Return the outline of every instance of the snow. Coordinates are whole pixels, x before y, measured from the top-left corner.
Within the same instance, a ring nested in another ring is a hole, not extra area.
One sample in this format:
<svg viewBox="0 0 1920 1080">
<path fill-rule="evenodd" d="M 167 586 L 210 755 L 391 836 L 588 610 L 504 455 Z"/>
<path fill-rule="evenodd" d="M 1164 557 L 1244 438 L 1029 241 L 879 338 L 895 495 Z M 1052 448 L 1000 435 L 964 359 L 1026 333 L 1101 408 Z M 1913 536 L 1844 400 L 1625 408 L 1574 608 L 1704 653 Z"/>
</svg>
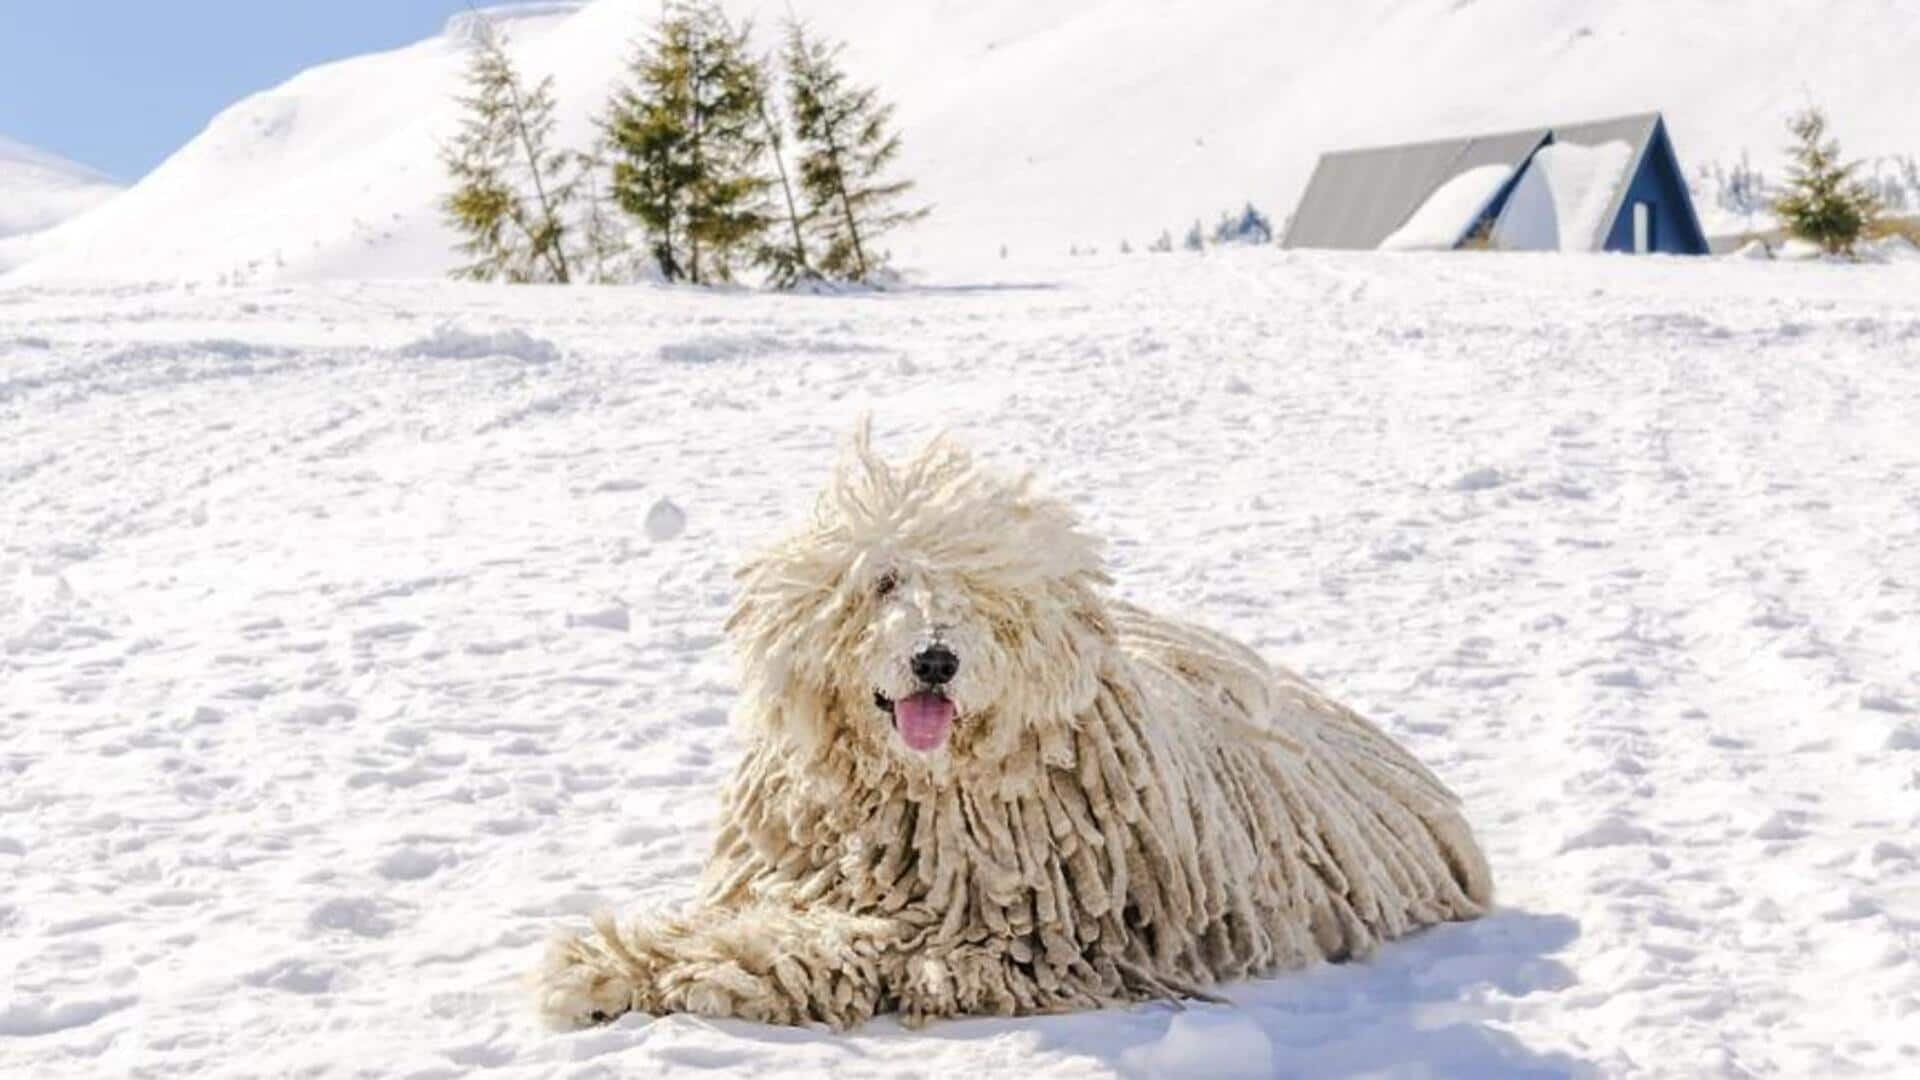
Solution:
<svg viewBox="0 0 1920 1080">
<path fill-rule="evenodd" d="M 662 497 L 648 511 L 644 520 L 645 533 L 653 540 L 660 543 L 671 540 L 684 533 L 686 525 L 686 513 L 671 499 Z"/>
<path fill-rule="evenodd" d="M 1580 7 L 1523 0 L 1364 0 L 1306 10 L 1265 0 L 1218 0 L 1202 5 L 1142 4 L 1129 0 L 927 0 L 793 0 L 792 10 L 849 44 L 849 68 L 899 105 L 903 174 L 917 179 L 933 216 L 890 242 L 904 267 L 939 275 L 1001 271 L 1064 255 L 1071 245 L 1111 252 L 1124 237 L 1136 247 L 1252 201 L 1277 221 L 1292 210 L 1320 152 L 1664 110 L 1683 164 L 1750 159 L 1770 175 L 1783 175 L 1784 119 L 1813 87 L 1850 156 L 1915 154 L 1910 97 L 1890 92 L 1912 69 L 1911 12 L 1901 5 L 1782 0 L 1762 19 L 1732 19 L 1711 0 L 1632 0 Z M 470 16 L 460 16 L 449 33 L 404 49 L 325 65 L 236 104 L 112 206 L 30 245 L 0 243 L 0 271 L 31 262 L 18 281 L 284 281 L 440 277 L 456 260 L 435 204 L 445 185 L 436 149 L 453 132 Z M 547 3 L 518 11 L 514 53 L 530 76 L 554 75 L 565 142 L 583 146 L 610 86 L 625 76 L 625 53 L 658 5 L 602 0 L 577 9 Z M 731 0 L 728 7 L 772 31 L 788 13 L 788 0 Z"/>
<path fill-rule="evenodd" d="M 0 135 L 0 240 L 38 232 L 83 213 L 119 193 L 121 186 L 101 173 L 80 164 Z"/>
<path fill-rule="evenodd" d="M 1560 142 L 1540 148 L 1533 156 L 1493 227 L 1492 246 L 1503 250 L 1588 252 L 1602 249 L 1605 230 L 1613 224 L 1608 213 L 1634 165 L 1633 148 L 1622 140 L 1591 146 Z"/>
<path fill-rule="evenodd" d="M 669 289 L 505 289 L 441 282 L 0 290 L 0 982 L 0 1058 L 18 1075 L 647 1075 L 697 1067 L 797 1075 L 1138 1076 L 1208 1072 L 1470 1076 L 1912 1075 L 1920 1066 L 1913 913 L 1920 908 L 1920 441 L 1920 265 L 1288 253 L 1265 248 L 1180 257 L 1079 257 L 934 287 L 817 298 Z M 805 510 L 862 412 L 894 454 L 947 427 L 994 462 L 1035 469 L 1107 538 L 1120 594 L 1211 624 L 1304 671 L 1375 717 L 1456 787 L 1497 868 L 1500 910 L 1391 945 L 1372 959 L 1223 988 L 1232 1005 L 945 1023 L 915 1033 L 883 1020 L 844 1036 L 679 1017 L 556 1036 L 536 1027 L 521 978 L 552 931 L 607 905 L 635 909 L 688 896 L 715 828 L 716 796 L 738 753 L 725 721 L 736 683 L 721 633 L 737 558 Z M 548 342 L 531 364 L 516 346 L 421 356 L 417 341 Z"/>
<path fill-rule="evenodd" d="M 560 354 L 552 342 L 534 337 L 522 329 L 510 328 L 494 331 L 472 331 L 453 324 L 441 324 L 429 334 L 410 343 L 401 349 L 401 355 L 451 359 L 504 358 L 530 363 L 543 363 L 557 360 Z"/>
<path fill-rule="evenodd" d="M 1896 262 L 1920 262 L 1920 246 L 1903 235 L 1896 234 L 1884 237 L 1873 248 L 1874 252 L 1879 258 Z"/>
<path fill-rule="evenodd" d="M 1481 216 L 1513 174 L 1512 166 L 1496 163 L 1469 169 L 1441 184 L 1409 217 L 1401 226 L 1380 243 L 1379 248 L 1386 251 L 1449 251 L 1456 247 Z"/>
<path fill-rule="evenodd" d="M 0 243 L 0 270 L 26 265 L 15 280 L 240 281 L 286 278 L 441 277 L 460 260 L 438 210 L 446 183 L 439 149 L 456 131 L 474 15 L 455 16 L 449 33 L 402 49 L 321 65 L 223 110 L 203 132 L 112 203 L 62 229 L 16 244 Z M 613 83 L 618 55 L 637 19 L 625 4 L 585 11 L 577 4 L 542 3 L 498 13 L 530 73 L 553 73 L 576 112 L 562 128 L 562 137 L 584 148 L 591 120 L 585 106 Z M 599 60 L 576 70 L 566 62 L 571 54 Z"/>
<path fill-rule="evenodd" d="M 1828 257 L 1824 248 L 1816 242 L 1798 237 L 1790 236 L 1782 242 L 1775 255 L 1778 259 L 1797 262 L 1820 261 Z"/>
<path fill-rule="evenodd" d="M 1233 1008 L 1208 1007 L 1189 1010 L 1173 1017 L 1164 1036 L 1128 1053 L 1125 1063 L 1142 1076 L 1152 1078 L 1213 1077 L 1222 1080 L 1241 1077 L 1259 1080 L 1275 1075 L 1272 1043 L 1267 1034 L 1241 1011 Z"/>
</svg>

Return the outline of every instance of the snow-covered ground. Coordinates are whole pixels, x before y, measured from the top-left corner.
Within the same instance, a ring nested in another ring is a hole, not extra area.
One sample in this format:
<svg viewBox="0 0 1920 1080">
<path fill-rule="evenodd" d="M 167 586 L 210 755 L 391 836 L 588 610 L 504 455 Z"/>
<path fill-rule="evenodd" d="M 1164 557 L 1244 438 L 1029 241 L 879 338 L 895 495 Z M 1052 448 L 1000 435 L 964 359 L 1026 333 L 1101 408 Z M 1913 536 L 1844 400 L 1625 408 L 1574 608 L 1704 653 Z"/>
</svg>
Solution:
<svg viewBox="0 0 1920 1080">
<path fill-rule="evenodd" d="M 0 135 L 0 240 L 19 237 L 53 227 L 99 205 L 122 190 L 120 183 L 88 167 Z"/>
<path fill-rule="evenodd" d="M 1007 249 L 1016 264 L 1059 257 L 1073 247 L 1114 252 L 1124 238 L 1137 247 L 1253 201 L 1279 224 L 1291 213 L 1319 155 L 1330 149 L 1506 130 L 1664 109 L 1682 164 L 1692 170 L 1742 159 L 1780 178 L 1785 116 L 1813 99 L 1825 105 L 1848 154 L 1866 156 L 1920 153 L 1912 118 L 1915 15 L 1911 1 L 1774 0 L 1761 18 L 1732 11 L 1723 0 L 1619 0 L 1605 5 L 1527 0 L 1364 0 L 1312 5 L 1243 0 L 1150 4 L 1129 0 L 724 0 L 735 15 L 756 20 L 766 49 L 789 10 L 848 45 L 848 70 L 896 103 L 904 147 L 900 167 L 935 213 L 891 244 L 905 266 L 938 274 L 981 271 Z M 457 261 L 437 207 L 447 185 L 438 150 L 457 129 L 470 15 L 459 16 L 446 34 L 400 49 L 320 66 L 236 103 L 114 205 L 31 243 L 0 243 L 0 269 L 39 282 L 182 280 L 266 282 L 441 276 Z M 613 0 L 576 4 L 539 0 L 502 13 L 525 73 L 556 78 L 560 141 L 585 150 L 613 86 L 626 80 L 631 49 L 659 5 Z M 1698 199 L 1710 233 L 1766 226 Z"/>
<path fill-rule="evenodd" d="M 9 1075 L 644 1076 L 710 1066 L 800 1075 L 1050 1076 L 1228 1074 L 1890 1076 L 1920 1070 L 1920 290 L 1920 268 L 1544 256 L 1316 256 L 1263 251 L 1066 260 L 1024 278 L 852 297 L 404 284 L 0 292 L 0 1061 Z M 537 1028 L 519 979 L 551 932 L 595 909 L 671 902 L 692 888 L 730 763 L 731 666 L 720 633 L 734 559 L 805 507 L 862 409 L 896 452 L 947 426 L 995 462 L 1035 468 L 1108 538 L 1122 594 L 1214 624 L 1303 669 L 1384 722 L 1457 787 L 1497 866 L 1499 912 L 1392 945 L 1370 961 L 1228 987 L 1233 1007 L 1142 1007 L 1039 1020 L 946 1022 L 912 1034 L 885 1020 L 846 1036 L 672 1017 L 559 1036 Z"/>
</svg>

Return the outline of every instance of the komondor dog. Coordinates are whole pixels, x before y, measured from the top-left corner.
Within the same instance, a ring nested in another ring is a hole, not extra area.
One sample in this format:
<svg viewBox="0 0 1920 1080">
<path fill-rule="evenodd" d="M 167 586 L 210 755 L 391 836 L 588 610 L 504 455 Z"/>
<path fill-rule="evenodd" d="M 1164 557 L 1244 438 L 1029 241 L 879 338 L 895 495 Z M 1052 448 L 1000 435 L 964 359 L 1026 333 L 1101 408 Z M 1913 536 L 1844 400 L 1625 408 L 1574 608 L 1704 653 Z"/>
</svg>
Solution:
<svg viewBox="0 0 1920 1080">
<path fill-rule="evenodd" d="M 1098 549 L 1063 503 L 983 469 L 942 440 L 901 468 L 878 459 L 862 433 L 805 527 L 742 567 L 740 597 L 728 624 L 745 676 L 736 719 L 746 742 L 696 906 L 625 923 L 602 915 L 591 932 L 555 944 L 538 976 L 542 1011 L 561 1026 L 593 1023 L 635 1010 L 848 1026 L 892 1010 L 909 1023 L 953 1015 L 1049 1013 L 1152 998 L 1202 996 L 1217 982 L 1357 955 L 1424 925 L 1479 916 L 1491 900 L 1490 870 L 1449 789 L 1379 728 L 1238 643 L 1110 598 Z"/>
</svg>

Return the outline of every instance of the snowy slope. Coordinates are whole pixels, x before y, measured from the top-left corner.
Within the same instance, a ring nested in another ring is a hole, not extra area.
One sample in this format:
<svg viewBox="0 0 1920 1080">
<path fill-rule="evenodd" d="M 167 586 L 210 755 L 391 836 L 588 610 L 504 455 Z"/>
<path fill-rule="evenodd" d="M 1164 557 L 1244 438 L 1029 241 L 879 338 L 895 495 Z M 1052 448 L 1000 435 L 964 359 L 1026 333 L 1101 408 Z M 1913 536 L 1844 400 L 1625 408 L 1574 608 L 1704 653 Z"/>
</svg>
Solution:
<svg viewBox="0 0 1920 1080">
<path fill-rule="evenodd" d="M 447 33 L 411 47 L 313 68 L 273 90 L 252 96 L 219 114 L 205 130 L 102 212 L 29 244 L 0 245 L 0 266 L 36 263 L 22 279 L 77 277 L 204 280 L 294 276 L 337 277 L 369 272 L 402 277 L 443 275 L 451 257 L 435 206 L 443 178 L 437 148 L 458 121 L 452 95 L 460 91 L 464 65 L 462 16 Z M 576 9 L 572 5 L 538 4 L 519 9 L 525 16 L 503 20 L 532 63 L 546 36 Z"/>
<path fill-rule="evenodd" d="M 0 135 L 0 240 L 46 229 L 76 216 L 119 193 L 122 186 L 105 175 L 80 164 Z"/>
<path fill-rule="evenodd" d="M 1920 267 L 1509 256 L 1321 256 L 1271 250 L 1067 260 L 982 286 L 835 299 L 646 289 L 493 289 L 437 283 L 200 289 L 13 290 L 0 297 L 0 1062 L 14 1076 L 654 1076 L 705 1067 L 805 1076 L 1426 1075 L 1898 1076 L 1920 1067 L 1920 441 Z M 724 720 L 735 683 L 721 635 L 734 559 L 804 508 L 860 410 L 894 453 L 947 426 L 993 461 L 1037 468 L 1108 540 L 1120 594 L 1216 625 L 1305 671 L 1376 717 L 1457 788 L 1496 865 L 1502 907 L 1487 920 L 1425 932 L 1366 961 L 1226 988 L 1235 1006 L 940 1024 L 918 1034 L 881 1021 L 845 1037 L 676 1018 L 559 1037 L 538 1030 L 519 978 L 552 930 L 604 905 L 634 907 L 687 897 L 714 829 L 715 793 L 737 754 Z M 663 498 L 685 512 L 683 533 L 644 525 Z"/>
<path fill-rule="evenodd" d="M 1533 0 L 1362 0 L 1340 5 L 1217 0 L 1202 5 L 1142 4 L 1134 0 L 795 0 L 791 7 L 829 34 L 849 40 L 851 67 L 896 100 L 906 139 L 905 171 L 919 179 L 935 216 L 894 246 L 907 263 L 937 272 L 993 261 L 1004 244 L 1018 260 L 1147 239 L 1252 199 L 1280 220 L 1288 213 L 1322 149 L 1665 109 L 1684 161 L 1736 161 L 1742 149 L 1775 174 L 1784 116 L 1810 94 L 1826 104 L 1851 154 L 1916 153 L 1911 123 L 1912 5 L 1786 0 L 1754 19 L 1711 0 L 1631 0 L 1605 5 Z M 42 256 L 22 280 L 438 276 L 452 259 L 434 205 L 443 183 L 434 147 L 452 131 L 461 64 L 457 33 L 394 52 L 324 66 L 236 105 L 107 213 L 56 234 L 54 246 L 0 246 L 0 268 Z M 520 59 L 532 75 L 555 74 L 571 135 L 583 138 L 653 5 L 599 0 L 565 17 L 547 3 L 513 21 Z M 788 10 L 787 0 L 729 0 L 729 7 L 770 27 Z"/>
</svg>

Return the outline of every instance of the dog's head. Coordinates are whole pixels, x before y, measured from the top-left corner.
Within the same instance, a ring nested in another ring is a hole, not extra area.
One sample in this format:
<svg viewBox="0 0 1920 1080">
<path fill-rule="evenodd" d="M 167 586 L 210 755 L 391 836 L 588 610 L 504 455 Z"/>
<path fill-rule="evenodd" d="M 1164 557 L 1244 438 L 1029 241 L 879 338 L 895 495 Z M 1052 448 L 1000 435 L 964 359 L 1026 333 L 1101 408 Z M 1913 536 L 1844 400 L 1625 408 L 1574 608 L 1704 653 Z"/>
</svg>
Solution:
<svg viewBox="0 0 1920 1080">
<path fill-rule="evenodd" d="M 863 426 L 806 525 L 741 568 L 742 592 L 728 625 L 744 668 L 749 716 L 772 736 L 789 739 L 798 752 L 844 747 L 870 768 L 900 767 L 936 776 L 957 776 L 1041 739 L 1049 725 L 1063 730 L 1092 703 L 1110 633 L 1097 587 L 1106 582 L 1097 549 L 1065 504 L 1036 492 L 1029 478 L 1007 478 L 977 467 L 964 452 L 940 438 L 903 466 L 890 465 L 874 453 Z"/>
</svg>

